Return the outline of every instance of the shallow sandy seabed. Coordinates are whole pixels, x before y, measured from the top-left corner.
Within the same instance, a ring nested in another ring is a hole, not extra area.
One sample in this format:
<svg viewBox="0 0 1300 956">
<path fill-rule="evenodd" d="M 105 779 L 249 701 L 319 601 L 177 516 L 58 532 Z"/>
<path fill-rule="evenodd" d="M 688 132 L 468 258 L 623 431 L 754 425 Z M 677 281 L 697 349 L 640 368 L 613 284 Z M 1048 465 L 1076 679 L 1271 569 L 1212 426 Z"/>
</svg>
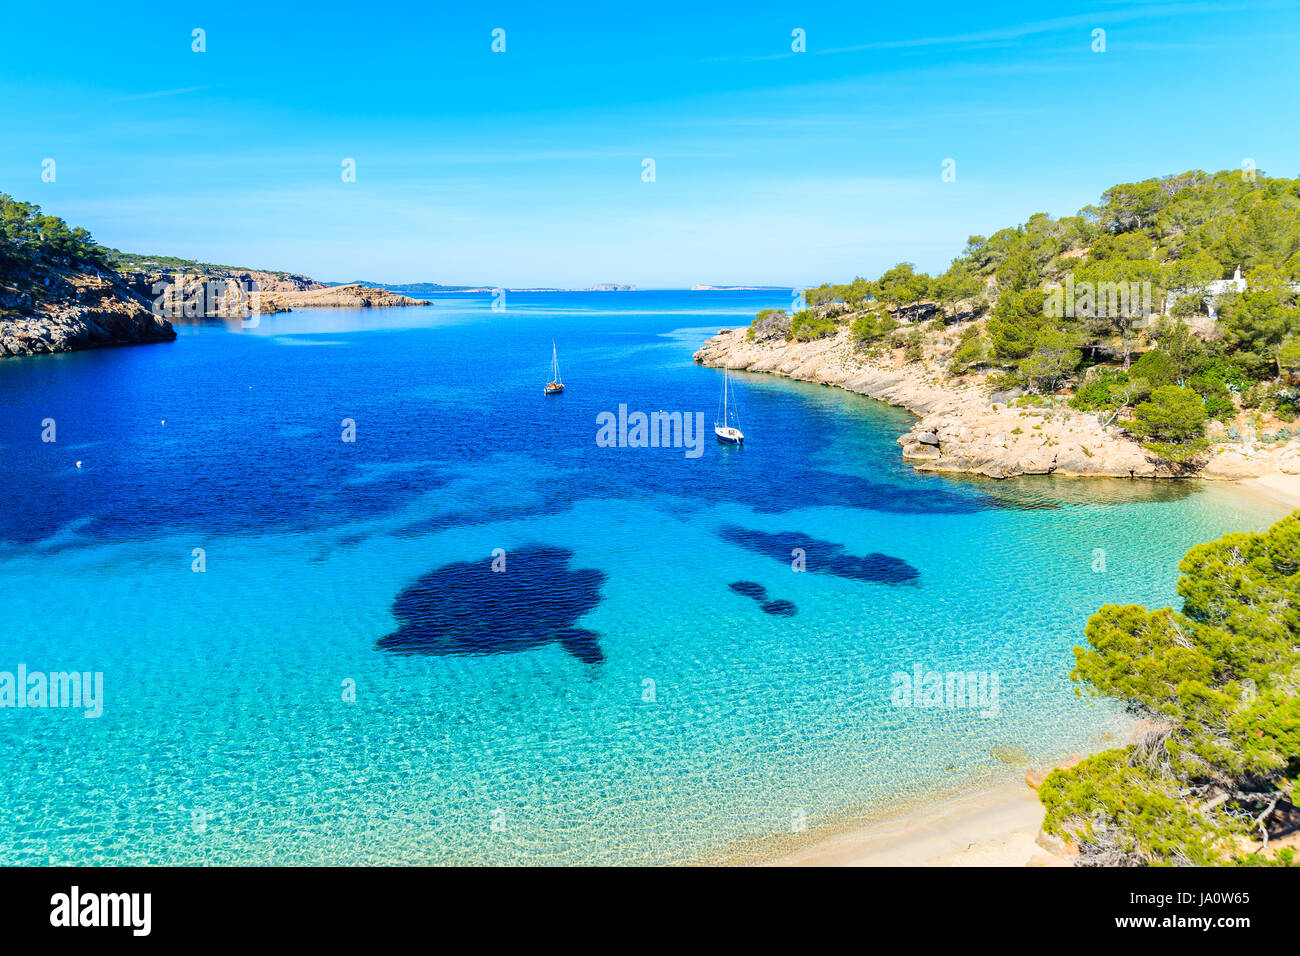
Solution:
<svg viewBox="0 0 1300 956">
<path fill-rule="evenodd" d="M 1069 866 L 1069 861 L 1052 855 L 1035 842 L 1045 813 L 1035 791 L 1025 783 L 1009 783 L 918 807 L 897 815 L 857 825 L 809 843 L 768 861 L 767 865 L 786 866 Z M 1274 473 L 1236 483 L 1245 491 L 1300 509 L 1300 475 Z"/>
</svg>

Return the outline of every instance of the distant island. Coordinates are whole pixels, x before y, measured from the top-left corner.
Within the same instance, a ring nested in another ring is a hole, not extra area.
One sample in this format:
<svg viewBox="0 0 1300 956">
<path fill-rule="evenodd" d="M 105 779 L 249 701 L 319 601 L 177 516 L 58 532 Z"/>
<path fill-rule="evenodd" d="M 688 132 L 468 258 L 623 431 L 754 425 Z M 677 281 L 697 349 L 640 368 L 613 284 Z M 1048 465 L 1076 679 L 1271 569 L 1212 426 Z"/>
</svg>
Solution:
<svg viewBox="0 0 1300 956">
<path fill-rule="evenodd" d="M 787 290 L 791 287 L 785 286 L 757 286 L 745 285 L 723 286 L 713 285 L 698 284 L 690 286 L 690 291 L 780 291 Z"/>
<path fill-rule="evenodd" d="M 380 283 L 363 280 L 358 280 L 353 282 L 341 283 L 324 283 L 330 286 L 351 286 L 380 289 L 411 295 L 424 295 L 446 293 L 482 293 L 494 291 L 492 286 L 464 286 L 422 282 L 418 283 Z"/>
<path fill-rule="evenodd" d="M 471 286 L 447 285 L 435 283 L 376 283 L 368 281 L 358 281 L 345 284 L 385 289 L 396 292 L 418 295 L 453 293 L 493 293 L 503 288 L 510 292 L 565 292 L 588 291 L 612 292 L 637 291 L 636 285 L 605 283 L 583 288 L 542 287 L 522 288 L 489 285 Z"/>
</svg>

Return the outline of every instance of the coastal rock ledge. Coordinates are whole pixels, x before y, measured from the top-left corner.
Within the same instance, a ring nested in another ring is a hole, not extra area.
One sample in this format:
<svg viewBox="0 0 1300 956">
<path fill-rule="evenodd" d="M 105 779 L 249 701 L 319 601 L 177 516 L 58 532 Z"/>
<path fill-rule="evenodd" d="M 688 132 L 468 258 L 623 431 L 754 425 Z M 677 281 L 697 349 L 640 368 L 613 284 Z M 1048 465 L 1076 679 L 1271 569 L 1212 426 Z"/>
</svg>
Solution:
<svg viewBox="0 0 1300 956">
<path fill-rule="evenodd" d="M 752 341 L 744 329 L 719 331 L 694 354 L 695 362 L 706 366 L 776 374 L 798 380 L 843 388 L 911 411 L 921 419 L 898 440 L 904 457 L 919 471 L 980 475 L 998 479 L 1040 474 L 1087 477 L 1165 478 L 1194 476 L 1156 459 L 1114 426 L 1103 427 L 1096 415 L 1065 408 L 1019 408 L 995 401 L 985 388 L 946 381 L 923 363 L 904 363 L 899 353 L 888 353 L 874 360 L 864 360 L 853 347 L 847 327 L 833 337 L 808 342 Z M 1218 445 L 1195 477 L 1229 480 L 1258 476 L 1300 464 L 1300 442 L 1264 450 L 1248 445 Z"/>
<path fill-rule="evenodd" d="M 177 336 L 170 322 L 154 315 L 145 300 L 133 292 L 116 273 L 92 271 L 66 276 L 70 292 L 67 298 L 50 302 L 38 301 L 29 292 L 0 287 L 0 357 L 46 354 L 119 345 L 170 342 Z"/>
</svg>

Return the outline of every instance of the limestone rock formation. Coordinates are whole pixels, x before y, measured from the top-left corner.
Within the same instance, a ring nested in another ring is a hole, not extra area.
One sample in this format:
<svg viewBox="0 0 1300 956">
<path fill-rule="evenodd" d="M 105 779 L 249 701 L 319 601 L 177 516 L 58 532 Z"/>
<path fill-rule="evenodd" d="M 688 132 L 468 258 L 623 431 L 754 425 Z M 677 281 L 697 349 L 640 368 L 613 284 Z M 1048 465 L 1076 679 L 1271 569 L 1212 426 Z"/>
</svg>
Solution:
<svg viewBox="0 0 1300 956">
<path fill-rule="evenodd" d="M 778 320 L 769 318 L 751 340 L 742 330 L 722 330 L 694 354 L 696 363 L 736 370 L 773 373 L 799 380 L 841 387 L 912 411 L 921 418 L 899 441 L 903 455 L 918 471 L 972 474 L 1000 479 L 1035 474 L 1137 478 L 1173 478 L 1189 474 L 1153 456 L 1115 425 L 1103 426 L 1096 415 L 1064 407 L 1022 408 L 1007 405 L 978 386 L 943 380 L 926 363 L 905 363 L 897 352 L 868 360 L 854 349 L 847 328 L 832 337 L 802 343 L 786 341 Z M 1218 448 L 1209 454 L 1198 477 L 1227 480 L 1255 477 L 1275 471 L 1300 474 L 1300 440 L 1275 448 L 1260 447 L 1253 441 Z"/>
<path fill-rule="evenodd" d="M 169 322 L 154 315 L 146 302 L 116 273 L 90 269 L 83 271 L 72 271 L 61 276 L 64 291 L 56 298 L 44 300 L 17 289 L 0 289 L 0 357 L 54 353 L 117 345 L 167 342 L 176 339 L 175 330 Z"/>
<path fill-rule="evenodd" d="M 260 298 L 262 312 L 302 308 L 360 308 L 430 306 L 431 301 L 412 298 L 383 289 L 354 284 L 350 285 L 291 291 L 262 291 Z"/>
</svg>

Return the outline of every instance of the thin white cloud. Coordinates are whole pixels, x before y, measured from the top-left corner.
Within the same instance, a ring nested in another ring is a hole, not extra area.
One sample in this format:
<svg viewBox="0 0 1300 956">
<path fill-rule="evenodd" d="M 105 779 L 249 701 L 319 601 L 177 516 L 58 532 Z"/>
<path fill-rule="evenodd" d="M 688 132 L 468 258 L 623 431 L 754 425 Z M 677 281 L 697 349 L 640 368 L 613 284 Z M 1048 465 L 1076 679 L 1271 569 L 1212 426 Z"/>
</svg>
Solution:
<svg viewBox="0 0 1300 956">
<path fill-rule="evenodd" d="M 180 95 L 206 90 L 209 86 L 192 86 L 188 87 L 142 93 L 115 98 L 112 102 L 120 102 L 141 100 Z"/>
<path fill-rule="evenodd" d="M 890 39 L 846 46 L 821 49 L 810 47 L 808 52 L 818 56 L 895 49 L 910 49 L 949 45 L 976 47 L 1007 44 L 1027 37 L 1087 28 L 1106 27 L 1112 24 L 1137 20 L 1224 14 L 1236 11 L 1276 9 L 1286 4 L 1268 3 L 1170 3 L 1165 0 L 1118 0 L 1112 7 L 1095 12 L 1024 23 L 959 34 Z M 800 54 L 787 51 L 773 54 L 728 56 L 709 58 L 710 62 L 727 61 L 757 62 L 789 58 Z"/>
</svg>

